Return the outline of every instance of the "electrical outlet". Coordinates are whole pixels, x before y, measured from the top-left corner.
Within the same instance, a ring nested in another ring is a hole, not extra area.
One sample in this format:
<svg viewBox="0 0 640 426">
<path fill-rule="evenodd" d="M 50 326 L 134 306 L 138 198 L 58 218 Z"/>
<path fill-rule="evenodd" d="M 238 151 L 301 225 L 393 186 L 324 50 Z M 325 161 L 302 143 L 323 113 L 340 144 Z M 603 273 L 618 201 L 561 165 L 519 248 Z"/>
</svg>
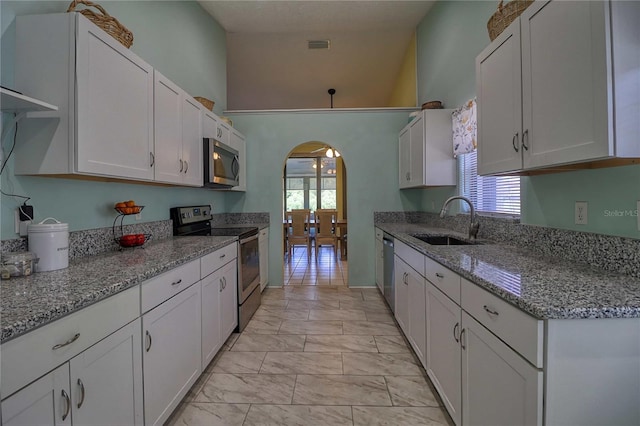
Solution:
<svg viewBox="0 0 640 426">
<path fill-rule="evenodd" d="M 640 230 L 640 200 L 638 200 L 637 203 L 636 215 L 637 221 L 637 225 L 639 232 Z"/>
<path fill-rule="evenodd" d="M 575 224 L 582 225 L 588 225 L 588 203 L 585 201 L 575 201 Z"/>
<path fill-rule="evenodd" d="M 18 234 L 20 233 L 20 224 L 19 213 L 19 209 L 16 209 L 15 212 L 15 233 Z"/>
<path fill-rule="evenodd" d="M 137 213 L 135 216 L 135 220 L 137 221 L 141 220 L 141 213 Z"/>
</svg>

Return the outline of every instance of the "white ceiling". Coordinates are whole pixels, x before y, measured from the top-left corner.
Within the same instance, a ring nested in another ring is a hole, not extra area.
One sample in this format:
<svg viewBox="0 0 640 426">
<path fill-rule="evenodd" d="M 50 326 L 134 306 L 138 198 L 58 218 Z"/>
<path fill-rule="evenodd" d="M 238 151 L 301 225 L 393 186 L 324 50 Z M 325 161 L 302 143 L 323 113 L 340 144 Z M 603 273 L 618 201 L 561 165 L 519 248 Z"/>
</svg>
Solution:
<svg viewBox="0 0 640 426">
<path fill-rule="evenodd" d="M 381 107 L 387 106 L 408 46 L 416 27 L 435 1 L 334 1 L 330 0 L 318 1 L 243 1 L 220 1 L 198 0 L 201 4 L 227 32 L 227 106 L 228 110 L 330 108 L 329 88 L 335 88 L 334 108 Z M 330 50 L 308 50 L 307 40 L 325 40 L 331 40 Z"/>
</svg>

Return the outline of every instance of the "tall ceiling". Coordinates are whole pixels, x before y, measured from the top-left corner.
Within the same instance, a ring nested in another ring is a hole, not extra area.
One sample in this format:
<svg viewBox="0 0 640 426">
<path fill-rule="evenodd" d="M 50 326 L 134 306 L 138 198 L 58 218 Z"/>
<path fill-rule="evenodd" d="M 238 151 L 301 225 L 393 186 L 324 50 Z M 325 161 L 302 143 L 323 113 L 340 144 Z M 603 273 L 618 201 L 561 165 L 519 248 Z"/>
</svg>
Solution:
<svg viewBox="0 0 640 426">
<path fill-rule="evenodd" d="M 335 108 L 384 107 L 388 105 L 408 47 L 417 26 L 435 1 L 367 0 L 341 1 L 332 0 L 314 1 L 289 1 L 199 0 L 200 5 L 227 31 L 227 109 L 232 110 L 295 109 L 330 108 L 331 98 L 327 89 L 334 88 L 336 92 L 333 98 Z M 308 49 L 308 40 L 330 40 L 330 49 Z"/>
</svg>

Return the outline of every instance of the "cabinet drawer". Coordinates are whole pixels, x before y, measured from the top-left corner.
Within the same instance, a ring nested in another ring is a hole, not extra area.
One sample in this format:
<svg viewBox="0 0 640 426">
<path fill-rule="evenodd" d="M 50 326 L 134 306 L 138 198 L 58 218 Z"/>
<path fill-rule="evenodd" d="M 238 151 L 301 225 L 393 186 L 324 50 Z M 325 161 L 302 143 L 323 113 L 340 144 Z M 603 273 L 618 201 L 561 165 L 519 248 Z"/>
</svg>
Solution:
<svg viewBox="0 0 640 426">
<path fill-rule="evenodd" d="M 233 259 L 237 258 L 237 243 L 234 243 L 217 250 L 201 258 L 200 278 L 203 278 L 209 275 Z"/>
<path fill-rule="evenodd" d="M 55 368 L 133 320 L 139 317 L 139 289 L 137 286 L 117 294 L 86 308 L 80 310 L 8 342 L 2 345 L 2 361 L 1 365 L 2 383 L 2 396 L 6 397 Z M 73 342 L 53 350 L 54 346 L 63 344 L 71 341 Z"/>
<path fill-rule="evenodd" d="M 455 302 L 460 305 L 460 297 L 461 277 L 457 274 L 443 266 L 437 262 L 425 256 L 425 277 L 440 290 Z"/>
<path fill-rule="evenodd" d="M 424 277 L 425 275 L 425 256 L 421 253 L 407 245 L 396 239 L 394 245 L 394 254 L 398 256 L 421 275 Z"/>
<path fill-rule="evenodd" d="M 375 238 L 378 240 L 382 241 L 383 239 L 383 231 L 381 229 L 375 228 Z"/>
<path fill-rule="evenodd" d="M 196 260 L 189 263 L 185 264 L 144 282 L 141 287 L 141 299 L 142 313 L 146 312 L 188 287 L 200 279 L 200 260 Z"/>
<path fill-rule="evenodd" d="M 543 367 L 543 322 L 525 313 L 512 305 L 465 279 L 462 279 L 461 294 L 462 308 L 493 333 L 539 369 Z"/>
</svg>

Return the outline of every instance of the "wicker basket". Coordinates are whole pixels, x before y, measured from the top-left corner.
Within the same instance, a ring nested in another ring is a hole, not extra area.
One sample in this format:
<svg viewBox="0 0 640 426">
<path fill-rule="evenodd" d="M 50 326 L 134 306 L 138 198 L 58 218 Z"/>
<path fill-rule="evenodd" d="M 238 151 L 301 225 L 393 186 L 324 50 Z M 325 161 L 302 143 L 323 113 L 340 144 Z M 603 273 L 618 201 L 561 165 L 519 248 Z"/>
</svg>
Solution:
<svg viewBox="0 0 640 426">
<path fill-rule="evenodd" d="M 194 98 L 208 109 L 213 112 L 213 108 L 215 104 L 215 102 L 206 98 L 202 97 L 194 97 Z"/>
<path fill-rule="evenodd" d="M 422 110 L 427 109 L 442 109 L 443 107 L 442 102 L 440 101 L 430 101 L 422 104 L 421 108 Z"/>
<path fill-rule="evenodd" d="M 488 31 L 491 42 L 508 27 L 526 8 L 532 4 L 534 0 L 512 0 L 505 4 L 500 0 L 497 11 L 492 15 L 487 24 Z"/>
<path fill-rule="evenodd" d="M 95 24 L 121 43 L 124 47 L 130 48 L 133 43 L 133 34 L 115 18 L 109 15 L 104 8 L 99 5 L 88 0 L 73 0 L 70 4 L 66 12 L 74 12 L 77 5 L 82 4 L 88 7 L 94 7 L 102 14 L 99 14 L 89 9 L 85 9 L 78 11 Z"/>
</svg>

